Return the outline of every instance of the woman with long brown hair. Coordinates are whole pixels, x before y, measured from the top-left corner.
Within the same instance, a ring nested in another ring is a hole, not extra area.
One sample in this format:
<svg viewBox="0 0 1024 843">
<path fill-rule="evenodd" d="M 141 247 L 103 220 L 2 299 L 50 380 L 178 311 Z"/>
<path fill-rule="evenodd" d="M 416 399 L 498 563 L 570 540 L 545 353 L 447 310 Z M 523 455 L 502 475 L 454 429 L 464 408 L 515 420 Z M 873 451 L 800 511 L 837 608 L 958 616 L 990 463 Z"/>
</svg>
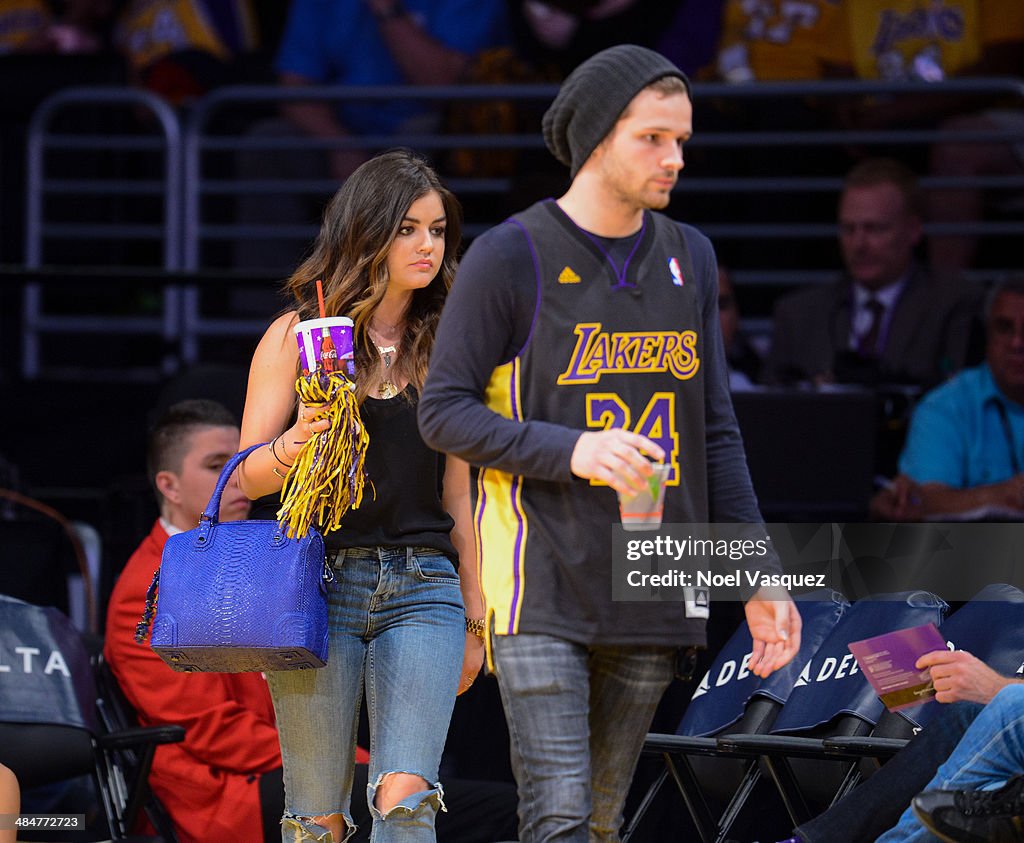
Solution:
<svg viewBox="0 0 1024 843">
<path fill-rule="evenodd" d="M 365 464 L 368 485 L 361 505 L 345 514 L 340 528 L 324 536 L 336 580 L 330 585 L 330 648 L 327 666 L 318 670 L 278 672 L 268 676 L 277 714 L 284 763 L 285 803 L 283 841 L 342 841 L 352 829 L 350 805 L 360 701 L 366 693 L 370 730 L 370 766 L 367 799 L 373 817 L 373 841 L 434 841 L 434 816 L 443 803 L 438 768 L 456 693 L 469 687 L 482 664 L 482 613 L 470 510 L 469 473 L 465 463 L 429 450 L 417 432 L 416 409 L 441 308 L 454 276 L 461 221 L 460 206 L 426 163 L 405 150 L 394 150 L 369 160 L 355 171 L 331 201 L 313 252 L 287 282 L 296 306 L 271 324 L 253 355 L 242 427 L 241 446 L 270 441 L 250 455 L 238 470 L 242 488 L 253 498 L 279 491 L 303 441 L 330 428 L 323 406 L 306 406 L 295 397 L 298 354 L 293 328 L 299 321 L 319 316 L 316 280 L 322 280 L 326 315 L 353 319 L 356 394 L 370 439 Z"/>
</svg>

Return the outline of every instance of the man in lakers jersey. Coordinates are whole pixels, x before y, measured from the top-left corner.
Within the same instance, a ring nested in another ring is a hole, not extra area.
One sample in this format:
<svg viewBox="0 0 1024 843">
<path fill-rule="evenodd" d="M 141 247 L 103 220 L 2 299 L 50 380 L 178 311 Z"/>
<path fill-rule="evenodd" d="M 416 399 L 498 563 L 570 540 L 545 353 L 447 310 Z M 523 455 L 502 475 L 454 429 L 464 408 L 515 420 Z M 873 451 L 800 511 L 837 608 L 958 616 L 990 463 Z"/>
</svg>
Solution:
<svg viewBox="0 0 1024 843">
<path fill-rule="evenodd" d="M 623 804 L 654 709 L 672 678 L 678 649 L 704 644 L 706 610 L 683 602 L 612 601 L 612 525 L 620 521 L 616 493 L 639 489 L 651 474 L 649 458 L 669 463 L 664 519 L 668 522 L 760 522 L 729 394 L 717 309 L 716 257 L 705 235 L 654 211 L 665 208 L 683 165 L 683 146 L 693 133 L 690 88 L 685 75 L 663 56 L 639 46 L 618 45 L 589 58 L 566 79 L 542 122 L 547 147 L 571 169 L 572 184 L 560 199 L 542 201 L 477 238 L 464 258 L 444 311 L 418 416 L 426 442 L 478 465 L 475 518 L 491 654 L 510 728 L 512 761 L 520 793 L 520 841 L 618 841 Z M 800 619 L 790 600 L 772 601 L 759 591 L 746 605 L 747 618 L 755 641 L 751 668 L 762 676 L 787 663 L 800 646 Z"/>
</svg>

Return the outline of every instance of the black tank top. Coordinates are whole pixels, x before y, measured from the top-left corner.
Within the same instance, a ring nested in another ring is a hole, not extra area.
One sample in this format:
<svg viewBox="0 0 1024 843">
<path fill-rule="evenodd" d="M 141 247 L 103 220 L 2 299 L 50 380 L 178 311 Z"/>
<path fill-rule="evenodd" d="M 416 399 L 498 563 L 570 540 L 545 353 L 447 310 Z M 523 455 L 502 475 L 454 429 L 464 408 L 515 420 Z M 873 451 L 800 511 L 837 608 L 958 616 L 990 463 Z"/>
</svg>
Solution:
<svg viewBox="0 0 1024 843">
<path fill-rule="evenodd" d="M 325 544 L 330 549 L 371 546 L 430 547 L 443 552 L 458 566 L 457 554 L 449 535 L 455 523 L 441 502 L 445 457 L 426 446 L 419 433 L 416 414 L 417 391 L 410 385 L 400 395 L 390 399 L 366 398 L 360 408 L 361 416 L 370 436 L 365 465 L 367 476 L 361 507 L 346 512 L 340 529 L 325 535 Z"/>
</svg>

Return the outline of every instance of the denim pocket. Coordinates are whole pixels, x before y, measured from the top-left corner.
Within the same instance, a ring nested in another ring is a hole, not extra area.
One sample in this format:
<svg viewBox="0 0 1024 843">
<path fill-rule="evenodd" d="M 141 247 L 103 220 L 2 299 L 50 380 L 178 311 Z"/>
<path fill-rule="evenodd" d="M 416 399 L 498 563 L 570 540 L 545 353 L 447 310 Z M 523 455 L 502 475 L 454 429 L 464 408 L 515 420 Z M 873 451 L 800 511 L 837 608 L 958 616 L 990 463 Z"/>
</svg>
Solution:
<svg viewBox="0 0 1024 843">
<path fill-rule="evenodd" d="M 423 582 L 459 584 L 459 578 L 452 562 L 442 554 L 431 554 L 429 555 L 415 555 L 412 559 L 414 576 Z"/>
</svg>

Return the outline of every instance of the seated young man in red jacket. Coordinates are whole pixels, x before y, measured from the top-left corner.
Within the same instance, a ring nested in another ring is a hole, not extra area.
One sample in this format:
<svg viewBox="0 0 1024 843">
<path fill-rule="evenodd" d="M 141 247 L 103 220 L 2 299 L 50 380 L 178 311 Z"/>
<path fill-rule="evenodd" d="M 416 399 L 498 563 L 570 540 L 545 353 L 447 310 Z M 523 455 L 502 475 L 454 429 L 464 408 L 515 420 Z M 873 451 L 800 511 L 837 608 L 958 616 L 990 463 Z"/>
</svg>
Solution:
<svg viewBox="0 0 1024 843">
<path fill-rule="evenodd" d="M 104 654 L 142 725 L 183 724 L 185 741 L 157 748 L 148 783 L 172 817 L 180 843 L 279 842 L 283 797 L 282 765 L 272 701 L 261 673 L 176 673 L 147 646 L 135 643 L 134 632 L 145 605 L 145 596 L 169 535 L 194 528 L 213 492 L 222 467 L 239 448 L 239 427 L 233 415 L 219 403 L 207 400 L 188 400 L 172 405 L 155 424 L 148 439 L 147 470 L 157 493 L 161 516 L 128 561 L 113 590 L 108 607 Z M 509 783 L 446 779 L 445 800 L 448 811 L 437 818 L 438 839 L 450 843 L 486 843 L 515 838 L 516 789 Z M 251 505 L 232 478 L 222 495 L 220 517 L 223 522 L 247 518 Z M 368 810 L 362 800 L 353 799 L 353 817 L 361 829 L 351 843 L 367 837 L 370 826 Z M 356 787 L 365 792 L 367 754 L 360 748 L 357 754 Z"/>
</svg>

